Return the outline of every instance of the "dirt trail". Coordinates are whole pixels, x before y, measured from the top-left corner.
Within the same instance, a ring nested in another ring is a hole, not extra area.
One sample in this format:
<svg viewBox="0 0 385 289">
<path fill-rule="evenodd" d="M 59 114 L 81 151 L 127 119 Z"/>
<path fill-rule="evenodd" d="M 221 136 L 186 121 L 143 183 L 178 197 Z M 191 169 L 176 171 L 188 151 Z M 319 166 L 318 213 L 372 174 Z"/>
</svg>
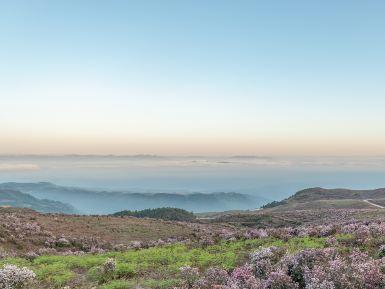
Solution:
<svg viewBox="0 0 385 289">
<path fill-rule="evenodd" d="M 365 202 L 376 207 L 380 208 L 385 209 L 385 207 L 371 202 L 369 200 L 365 199 L 366 200 L 362 200 Z"/>
</svg>

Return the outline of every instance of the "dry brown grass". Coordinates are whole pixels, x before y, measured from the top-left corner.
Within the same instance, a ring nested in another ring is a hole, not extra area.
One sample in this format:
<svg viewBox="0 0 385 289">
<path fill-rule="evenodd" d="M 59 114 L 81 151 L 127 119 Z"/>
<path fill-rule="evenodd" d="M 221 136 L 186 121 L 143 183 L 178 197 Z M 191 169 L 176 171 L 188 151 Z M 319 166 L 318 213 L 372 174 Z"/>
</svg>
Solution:
<svg viewBox="0 0 385 289">
<path fill-rule="evenodd" d="M 62 237 L 80 244 L 80 245 L 74 244 L 65 248 L 58 248 L 54 246 L 57 250 L 81 250 L 81 243 L 84 243 L 92 247 L 111 248 L 119 244 L 128 244 L 132 241 L 148 242 L 160 239 L 176 238 L 180 239 L 195 238 L 199 233 L 199 225 L 197 224 L 198 229 L 184 223 L 143 218 L 103 216 L 88 216 L 53 214 L 43 214 L 27 209 L 5 208 L 0 208 L 0 251 L 23 253 L 30 251 L 36 251 L 41 248 L 49 248 L 53 245 L 47 245 L 47 241 L 57 240 Z"/>
<path fill-rule="evenodd" d="M 187 237 L 192 234 L 192 230 L 185 226 L 179 223 L 150 219 L 139 219 L 131 217 L 94 216 L 53 215 L 39 214 L 36 217 L 36 221 L 49 231 L 57 235 L 63 234 L 67 236 L 79 238 L 82 237 L 98 237 L 108 242 L 119 243 L 123 243 L 136 240 L 139 241 L 145 241 L 156 240 L 160 238 L 179 237 Z"/>
</svg>

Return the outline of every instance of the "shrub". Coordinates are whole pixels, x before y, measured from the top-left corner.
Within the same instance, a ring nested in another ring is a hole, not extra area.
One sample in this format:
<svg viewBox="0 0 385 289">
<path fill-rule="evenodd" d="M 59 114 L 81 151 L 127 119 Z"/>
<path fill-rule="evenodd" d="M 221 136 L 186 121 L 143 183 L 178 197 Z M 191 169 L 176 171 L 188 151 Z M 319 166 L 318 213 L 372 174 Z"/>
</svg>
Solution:
<svg viewBox="0 0 385 289">
<path fill-rule="evenodd" d="M 205 273 L 204 277 L 198 280 L 195 285 L 199 288 L 202 289 L 210 289 L 217 285 L 226 285 L 227 282 L 229 278 L 228 273 L 227 271 L 219 268 L 209 268 Z"/>
<path fill-rule="evenodd" d="M 305 269 L 312 269 L 316 265 L 325 263 L 328 261 L 333 259 L 336 253 L 334 249 L 329 248 L 325 249 L 307 249 L 299 252 L 293 255 L 286 256 L 283 261 L 284 265 L 286 265 L 288 269 L 288 274 L 294 281 L 299 283 L 303 288 L 305 285 L 305 279 L 304 277 Z"/>
<path fill-rule="evenodd" d="M 280 270 L 278 270 L 270 273 L 267 280 L 263 283 L 263 289 L 295 289 L 299 287 L 297 283 L 293 282 L 293 281 L 284 271 Z"/>
<path fill-rule="evenodd" d="M 282 248 L 272 246 L 270 247 L 264 248 L 260 248 L 260 249 L 250 254 L 250 255 L 251 264 L 253 264 L 255 269 L 255 273 L 256 277 L 261 278 L 263 278 L 267 276 L 273 269 L 273 264 L 277 263 L 285 252 Z"/>
<path fill-rule="evenodd" d="M 180 267 L 180 270 L 181 276 L 185 282 L 189 289 L 190 288 L 191 288 L 199 276 L 199 269 L 194 267 L 188 266 L 182 266 L 184 267 Z"/>
<path fill-rule="evenodd" d="M 34 272 L 29 269 L 25 267 L 20 268 L 14 265 L 13 265 L 5 264 L 1 270 L 0 268 L 0 289 L 15 289 L 24 288 L 35 280 L 36 276 Z"/>
<path fill-rule="evenodd" d="M 104 274 L 109 274 L 113 273 L 116 269 L 116 263 L 115 259 L 111 258 L 109 258 L 103 263 L 102 267 L 102 270 Z"/>
</svg>

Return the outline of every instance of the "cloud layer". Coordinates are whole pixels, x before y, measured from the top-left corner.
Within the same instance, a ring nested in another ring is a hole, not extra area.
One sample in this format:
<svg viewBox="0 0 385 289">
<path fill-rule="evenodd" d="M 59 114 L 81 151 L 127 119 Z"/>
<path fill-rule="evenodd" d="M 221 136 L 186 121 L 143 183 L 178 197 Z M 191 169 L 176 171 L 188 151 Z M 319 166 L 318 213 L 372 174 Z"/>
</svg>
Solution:
<svg viewBox="0 0 385 289">
<path fill-rule="evenodd" d="M 40 169 L 40 167 L 38 165 L 34 164 L 14 164 L 4 163 L 0 163 L 0 172 L 15 171 L 35 171 Z"/>
</svg>

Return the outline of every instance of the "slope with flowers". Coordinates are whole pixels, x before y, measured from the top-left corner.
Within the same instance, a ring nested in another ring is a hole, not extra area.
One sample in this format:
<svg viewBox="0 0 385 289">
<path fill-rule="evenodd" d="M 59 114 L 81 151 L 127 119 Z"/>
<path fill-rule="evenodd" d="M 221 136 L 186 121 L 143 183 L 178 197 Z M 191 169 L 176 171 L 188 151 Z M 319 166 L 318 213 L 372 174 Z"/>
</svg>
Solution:
<svg viewBox="0 0 385 289">
<path fill-rule="evenodd" d="M 104 252 L 74 253 L 42 252 L 21 258 L 13 257 L 6 257 L 0 260 L 0 274 L 10 274 L 8 265 L 16 265 L 14 274 L 28 270 L 37 276 L 25 281 L 26 288 L 91 288 L 111 289 L 140 288 L 248 289 L 293 288 L 384 288 L 385 280 L 385 222 L 379 221 L 364 222 L 353 221 L 344 223 L 268 229 L 251 229 L 233 228 L 208 230 L 197 239 L 188 239 L 138 244 L 134 247 L 115 249 Z"/>
<path fill-rule="evenodd" d="M 0 288 L 14 289 L 18 288 L 105 289 L 172 289 L 325 289 L 360 288 L 385 289 L 385 210 L 374 206 L 366 208 L 302 210 L 284 210 L 268 209 L 246 213 L 236 213 L 229 216 L 224 215 L 214 220 L 199 220 L 195 222 L 176 222 L 128 217 L 41 214 L 28 210 L 0 209 L 0 245 L 2 249 L 0 257 Z"/>
</svg>

